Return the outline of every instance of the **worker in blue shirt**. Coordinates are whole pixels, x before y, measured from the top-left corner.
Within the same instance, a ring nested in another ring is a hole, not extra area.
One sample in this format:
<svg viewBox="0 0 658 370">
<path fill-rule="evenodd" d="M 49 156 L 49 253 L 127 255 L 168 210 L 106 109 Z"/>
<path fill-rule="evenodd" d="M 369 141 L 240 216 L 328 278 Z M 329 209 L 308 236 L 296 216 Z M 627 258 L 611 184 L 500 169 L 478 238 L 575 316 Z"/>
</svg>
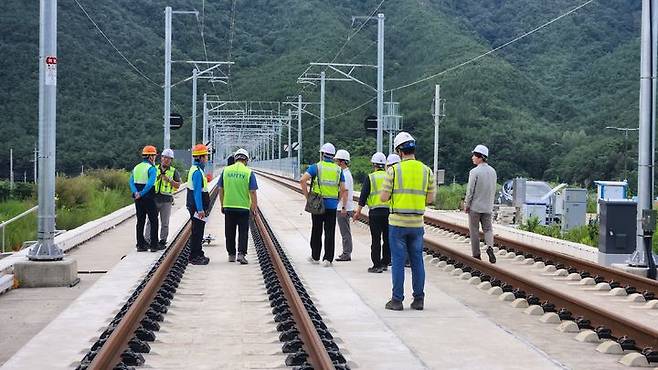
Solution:
<svg viewBox="0 0 658 370">
<path fill-rule="evenodd" d="M 154 252 L 161 249 L 158 244 L 157 233 L 158 228 L 157 209 L 155 201 L 155 196 L 154 185 L 156 181 L 157 173 L 155 165 L 155 161 L 157 154 L 157 148 L 151 145 L 148 145 L 143 148 L 142 153 L 143 161 L 135 166 L 130 177 L 129 184 L 135 204 L 137 221 L 136 228 L 137 252 L 147 251 L 147 243 L 144 237 L 144 229 L 147 216 L 152 226 L 150 230 L 150 250 Z"/>
<path fill-rule="evenodd" d="M 320 150 L 320 161 L 310 166 L 300 180 L 301 189 L 305 197 L 308 198 L 309 191 L 307 183 L 311 179 L 311 191 L 320 195 L 323 199 L 325 213 L 317 215 L 312 213 L 312 227 L 310 244 L 311 248 L 311 255 L 308 260 L 315 265 L 319 263 L 322 246 L 322 235 L 324 230 L 324 250 L 323 263 L 324 267 L 331 267 L 334 257 L 336 216 L 340 198 L 345 206 L 347 197 L 347 191 L 345 187 L 345 179 L 340 167 L 334 163 L 333 159 L 336 153 L 335 147 L 330 143 L 325 143 Z M 340 211 L 344 215 L 348 214 L 344 205 Z"/>
<path fill-rule="evenodd" d="M 188 173 L 187 190 L 187 200 L 186 205 L 190 214 L 192 228 L 190 242 L 190 250 L 189 263 L 196 265 L 207 265 L 210 259 L 203 254 L 202 245 L 204 231 L 210 204 L 208 181 L 204 172 L 204 167 L 208 160 L 208 150 L 206 146 L 202 144 L 198 144 L 193 147 L 192 153 L 194 161 Z"/>
</svg>

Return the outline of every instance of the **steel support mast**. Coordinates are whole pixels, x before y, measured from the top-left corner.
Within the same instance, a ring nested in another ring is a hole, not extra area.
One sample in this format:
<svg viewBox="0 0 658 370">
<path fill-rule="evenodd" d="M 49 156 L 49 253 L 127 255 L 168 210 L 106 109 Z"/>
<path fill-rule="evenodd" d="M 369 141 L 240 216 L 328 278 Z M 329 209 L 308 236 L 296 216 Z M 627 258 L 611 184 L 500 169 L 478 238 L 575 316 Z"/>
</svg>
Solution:
<svg viewBox="0 0 658 370">
<path fill-rule="evenodd" d="M 377 56 L 378 61 L 377 62 L 377 152 L 383 152 L 383 116 L 384 94 L 384 18 L 384 14 L 380 13 L 378 15 L 378 41 L 377 45 L 378 49 Z"/>
</svg>

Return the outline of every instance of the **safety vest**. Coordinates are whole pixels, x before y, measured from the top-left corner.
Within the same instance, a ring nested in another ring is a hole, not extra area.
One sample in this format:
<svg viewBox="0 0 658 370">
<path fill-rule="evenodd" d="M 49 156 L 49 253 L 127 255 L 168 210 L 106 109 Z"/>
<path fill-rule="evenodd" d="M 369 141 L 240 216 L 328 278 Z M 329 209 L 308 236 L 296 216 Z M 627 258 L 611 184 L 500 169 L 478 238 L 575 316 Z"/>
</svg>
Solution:
<svg viewBox="0 0 658 370">
<path fill-rule="evenodd" d="M 207 193 L 208 193 L 208 182 L 204 172 L 201 168 L 196 165 L 192 165 L 188 173 L 187 188 L 190 191 L 194 191 L 193 176 L 193 175 L 196 171 L 200 171 L 203 179 L 203 185 L 202 192 Z"/>
<path fill-rule="evenodd" d="M 149 171 L 154 165 L 147 161 L 143 161 L 138 164 L 134 167 L 132 172 L 133 180 L 134 184 L 138 191 L 140 191 L 144 188 L 148 181 L 149 177 Z M 154 194 L 154 190 L 152 187 L 151 190 L 143 196 L 150 196 Z"/>
<path fill-rule="evenodd" d="M 202 187 L 201 191 L 203 211 L 208 211 L 210 203 L 210 200 L 208 186 L 208 182 L 204 172 L 201 168 L 196 165 L 192 165 L 188 173 L 187 187 L 188 189 L 187 194 L 187 198 L 186 202 L 187 208 L 193 211 L 199 211 L 196 206 L 196 203 L 194 199 L 194 191 L 193 176 L 197 171 L 201 173 L 202 179 Z"/>
<path fill-rule="evenodd" d="M 416 160 L 405 160 L 393 166 L 393 186 L 391 198 L 391 225 L 395 219 L 397 226 L 405 226 L 403 224 L 405 219 L 414 224 L 420 219 L 422 224 L 422 217 L 425 211 L 427 191 L 430 179 L 430 169 L 421 162 Z"/>
<path fill-rule="evenodd" d="M 317 175 L 314 179 L 312 184 L 313 192 L 319 194 L 324 198 L 329 198 L 338 199 L 339 191 L 341 170 L 339 166 L 332 162 L 321 161 L 317 163 Z"/>
<path fill-rule="evenodd" d="M 380 196 L 381 192 L 383 188 L 383 184 L 386 178 L 386 172 L 383 170 L 378 170 L 374 172 L 369 174 L 370 188 L 370 193 L 367 199 L 367 204 L 370 209 L 383 208 L 390 208 L 390 201 L 382 202 Z"/>
<path fill-rule="evenodd" d="M 251 169 L 246 166 L 241 162 L 238 161 L 224 169 L 222 173 L 222 178 L 224 193 L 223 203 L 222 206 L 226 208 L 230 208 L 251 209 L 250 185 Z"/>
<path fill-rule="evenodd" d="M 161 166 L 157 166 L 157 176 L 155 186 L 155 190 L 156 194 L 168 195 L 172 195 L 176 189 L 168 182 L 163 181 L 161 177 Z M 174 179 L 176 169 L 171 165 L 164 173 L 170 180 Z"/>
</svg>

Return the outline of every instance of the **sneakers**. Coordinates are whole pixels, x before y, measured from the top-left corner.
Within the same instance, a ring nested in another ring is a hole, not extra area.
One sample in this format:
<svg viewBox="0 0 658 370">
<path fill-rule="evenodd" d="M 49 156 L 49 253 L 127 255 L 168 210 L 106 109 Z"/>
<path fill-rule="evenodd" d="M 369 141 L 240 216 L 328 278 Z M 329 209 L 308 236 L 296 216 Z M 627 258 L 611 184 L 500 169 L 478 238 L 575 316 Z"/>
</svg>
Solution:
<svg viewBox="0 0 658 370">
<path fill-rule="evenodd" d="M 424 298 L 414 298 L 410 306 L 412 309 L 417 310 L 423 310 L 424 308 Z"/>
<path fill-rule="evenodd" d="M 327 260 L 324 260 L 323 263 L 323 267 L 332 267 L 332 262 Z"/>
<path fill-rule="evenodd" d="M 238 254 L 237 261 L 242 265 L 248 264 L 248 262 L 243 254 Z"/>
<path fill-rule="evenodd" d="M 403 306 L 401 301 L 398 301 L 394 299 L 392 299 L 388 301 L 385 306 L 385 309 L 397 311 L 401 311 L 403 310 Z"/>
<path fill-rule="evenodd" d="M 200 256 L 196 256 L 198 257 L 190 258 L 189 263 L 193 265 L 206 265 L 209 263 L 210 259 L 208 257 Z"/>
<path fill-rule="evenodd" d="M 137 245 L 136 248 L 137 252 L 143 252 L 147 251 L 148 248 L 146 246 L 142 245 Z"/>
<path fill-rule="evenodd" d="M 335 261 L 351 261 L 351 256 L 347 255 L 341 255 L 335 259 L 337 260 Z"/>
<path fill-rule="evenodd" d="M 496 258 L 494 254 L 493 248 L 492 247 L 488 247 L 486 250 L 486 252 L 489 258 L 489 262 L 493 264 L 497 263 L 496 262 Z"/>
<path fill-rule="evenodd" d="M 309 262 L 313 264 L 319 264 L 319 261 L 312 258 L 314 257 L 310 256 L 309 255 L 308 260 Z"/>
<path fill-rule="evenodd" d="M 230 254 L 228 257 L 228 262 L 235 262 L 236 260 L 236 256 L 234 254 Z"/>
<path fill-rule="evenodd" d="M 366 270 L 370 273 L 382 273 L 383 271 L 382 267 L 376 267 L 374 266 L 369 268 Z"/>
</svg>

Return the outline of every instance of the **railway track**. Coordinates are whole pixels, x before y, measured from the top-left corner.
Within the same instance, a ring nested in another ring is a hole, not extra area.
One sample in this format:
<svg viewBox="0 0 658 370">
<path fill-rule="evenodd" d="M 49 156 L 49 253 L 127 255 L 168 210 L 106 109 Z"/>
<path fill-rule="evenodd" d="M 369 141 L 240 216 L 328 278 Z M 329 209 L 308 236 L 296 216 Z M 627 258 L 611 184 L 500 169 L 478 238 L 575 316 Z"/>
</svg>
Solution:
<svg viewBox="0 0 658 370">
<path fill-rule="evenodd" d="M 576 331 L 586 331 L 595 337 L 596 341 L 615 343 L 607 346 L 608 352 L 622 354 L 631 351 L 645 359 L 647 364 L 658 362 L 658 326 L 645 324 L 640 319 L 624 316 L 607 307 L 589 302 L 585 293 L 576 295 L 542 284 L 518 271 L 475 259 L 470 256 L 470 247 L 466 252 L 438 240 L 432 233 L 427 233 L 424 239 L 426 259 L 439 266 L 472 281 L 473 284 L 481 284 L 490 289 L 496 289 L 516 300 L 524 301 L 518 306 L 525 307 L 532 306 L 540 308 L 543 315 L 554 316 L 558 322 L 573 322 L 577 327 Z M 567 274 L 577 274 L 579 278 L 587 279 L 598 286 L 602 290 L 618 288 L 628 294 L 641 295 L 642 300 L 653 301 L 658 290 L 658 282 L 576 258 L 497 236 L 495 243 L 501 254 L 541 266 L 545 266 L 556 275 L 562 275 L 558 270 L 563 270 Z M 451 232 L 455 235 L 468 236 L 467 228 L 440 220 L 426 214 L 425 221 L 427 225 Z M 301 192 L 296 181 L 281 176 L 260 172 L 261 176 L 266 177 L 294 191 Z M 367 223 L 367 216 L 363 216 L 362 221 Z"/>
<path fill-rule="evenodd" d="M 260 267 L 282 346 L 282 351 L 288 354 L 285 364 L 299 370 L 318 369 L 349 369 L 343 356 L 298 276 L 262 215 L 259 211 L 250 226 L 255 245 Z M 144 354 L 151 351 L 149 343 L 154 341 L 187 267 L 188 263 L 191 226 L 189 221 L 145 278 L 81 361 L 77 369 L 128 369 L 145 364 Z M 211 206 L 216 200 L 217 188 L 211 194 Z"/>
</svg>

